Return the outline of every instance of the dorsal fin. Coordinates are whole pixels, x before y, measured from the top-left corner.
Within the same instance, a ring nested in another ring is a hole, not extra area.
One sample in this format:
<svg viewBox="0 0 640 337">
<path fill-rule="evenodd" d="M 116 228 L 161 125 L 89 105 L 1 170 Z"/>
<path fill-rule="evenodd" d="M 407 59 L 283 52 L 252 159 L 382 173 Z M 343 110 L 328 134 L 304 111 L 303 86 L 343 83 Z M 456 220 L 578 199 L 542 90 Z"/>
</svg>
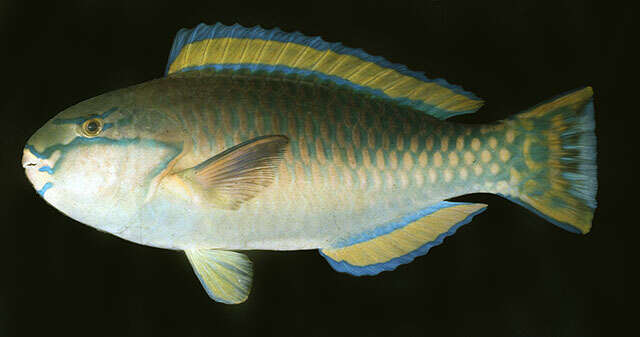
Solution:
<svg viewBox="0 0 640 337">
<path fill-rule="evenodd" d="M 452 85 L 441 79 L 430 80 L 423 73 L 411 71 L 405 66 L 391 63 L 383 58 L 372 56 L 360 49 L 348 48 L 339 43 L 327 43 L 319 37 L 307 37 L 298 32 L 286 33 L 277 28 L 266 30 L 260 27 L 246 28 L 239 25 L 227 26 L 218 23 L 212 26 L 201 24 L 191 30 L 181 29 L 175 37 L 166 71 L 167 76 L 174 73 L 210 68 L 218 70 L 229 69 L 235 70 L 244 69 L 269 72 L 280 71 L 286 74 L 312 75 L 376 95 L 416 109 L 441 119 L 457 115 L 475 112 L 483 104 L 482 100 L 458 86 Z"/>
</svg>

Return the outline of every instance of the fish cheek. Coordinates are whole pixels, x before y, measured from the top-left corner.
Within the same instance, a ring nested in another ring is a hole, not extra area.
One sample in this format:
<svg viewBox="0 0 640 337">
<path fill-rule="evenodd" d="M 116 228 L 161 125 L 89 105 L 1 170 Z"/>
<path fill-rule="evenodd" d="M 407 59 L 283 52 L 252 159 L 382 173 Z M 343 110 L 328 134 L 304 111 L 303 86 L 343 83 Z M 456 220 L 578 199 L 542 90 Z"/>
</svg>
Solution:
<svg viewBox="0 0 640 337">
<path fill-rule="evenodd" d="M 117 150 L 112 147 L 99 145 L 77 147 L 66 154 L 64 161 L 60 167 L 60 171 L 59 184 L 65 185 L 65 190 L 79 197 L 92 199 L 99 198 L 103 199 L 108 198 L 110 194 L 114 193 L 117 186 L 119 169 L 117 163 L 122 162 L 123 156 Z"/>
<path fill-rule="evenodd" d="M 129 195 L 123 189 L 120 176 L 124 174 L 125 169 L 122 164 L 127 158 L 126 148 L 99 144 L 85 146 L 77 146 L 67 149 L 55 172 L 53 183 L 48 200 L 52 205 L 74 219 L 91 226 L 112 232 L 118 228 L 126 219 L 118 219 L 127 215 L 120 211 L 120 203 L 132 202 L 135 196 Z"/>
<path fill-rule="evenodd" d="M 175 148 L 151 141 L 113 140 L 98 140 L 97 142 L 71 148 L 66 151 L 64 158 L 57 170 L 54 185 L 51 196 L 51 204 L 76 220 L 112 233 L 117 232 L 137 219 L 138 213 L 142 207 L 153 177 L 158 174 L 179 151 Z"/>
</svg>

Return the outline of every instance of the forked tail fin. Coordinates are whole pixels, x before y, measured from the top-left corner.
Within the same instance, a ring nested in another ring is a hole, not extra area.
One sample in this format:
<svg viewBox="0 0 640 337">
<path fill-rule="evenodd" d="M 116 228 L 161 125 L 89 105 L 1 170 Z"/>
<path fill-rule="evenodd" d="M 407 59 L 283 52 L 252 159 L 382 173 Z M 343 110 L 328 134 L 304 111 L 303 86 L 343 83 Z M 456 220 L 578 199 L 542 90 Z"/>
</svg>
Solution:
<svg viewBox="0 0 640 337">
<path fill-rule="evenodd" d="M 521 146 L 521 154 L 512 167 L 509 194 L 503 196 L 533 211 L 561 228 L 577 233 L 589 233 L 596 204 L 597 181 L 595 121 L 592 97 L 593 91 L 590 86 L 569 93 L 536 106 L 505 121 L 506 138 Z"/>
</svg>

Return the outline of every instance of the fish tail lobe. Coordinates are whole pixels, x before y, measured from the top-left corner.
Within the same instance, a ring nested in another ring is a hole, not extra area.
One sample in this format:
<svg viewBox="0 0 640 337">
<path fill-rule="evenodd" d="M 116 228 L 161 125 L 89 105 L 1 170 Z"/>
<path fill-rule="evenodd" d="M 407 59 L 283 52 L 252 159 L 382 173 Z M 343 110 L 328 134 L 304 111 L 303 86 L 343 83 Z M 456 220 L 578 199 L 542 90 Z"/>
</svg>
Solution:
<svg viewBox="0 0 640 337">
<path fill-rule="evenodd" d="M 560 96 L 540 104 L 503 122 L 505 126 L 505 142 L 513 145 L 515 155 L 511 160 L 509 171 L 509 187 L 499 194 L 531 210 L 559 227 L 572 232 L 585 234 L 590 231 L 596 205 L 597 179 L 595 121 L 594 117 L 593 92 L 592 87 L 585 87 Z"/>
</svg>

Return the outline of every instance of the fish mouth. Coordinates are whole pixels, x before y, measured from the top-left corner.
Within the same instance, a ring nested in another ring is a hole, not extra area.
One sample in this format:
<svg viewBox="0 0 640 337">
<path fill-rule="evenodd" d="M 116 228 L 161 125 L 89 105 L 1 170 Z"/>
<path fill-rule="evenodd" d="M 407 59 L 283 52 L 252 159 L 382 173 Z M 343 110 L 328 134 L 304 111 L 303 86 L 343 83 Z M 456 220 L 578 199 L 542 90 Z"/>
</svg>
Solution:
<svg viewBox="0 0 640 337">
<path fill-rule="evenodd" d="M 23 168 L 25 168 L 29 167 L 38 166 L 38 161 L 24 161 L 24 159 L 22 164 Z"/>
<path fill-rule="evenodd" d="M 41 166 L 42 162 L 40 158 L 36 157 L 29 149 L 25 148 L 23 152 L 22 163 L 22 167 L 26 169 Z"/>
<path fill-rule="evenodd" d="M 52 187 L 51 176 L 53 173 L 51 166 L 50 160 L 44 159 L 37 156 L 28 148 L 25 148 L 23 152 L 22 162 L 21 163 L 27 177 L 39 194 L 44 197 L 46 191 Z"/>
</svg>

